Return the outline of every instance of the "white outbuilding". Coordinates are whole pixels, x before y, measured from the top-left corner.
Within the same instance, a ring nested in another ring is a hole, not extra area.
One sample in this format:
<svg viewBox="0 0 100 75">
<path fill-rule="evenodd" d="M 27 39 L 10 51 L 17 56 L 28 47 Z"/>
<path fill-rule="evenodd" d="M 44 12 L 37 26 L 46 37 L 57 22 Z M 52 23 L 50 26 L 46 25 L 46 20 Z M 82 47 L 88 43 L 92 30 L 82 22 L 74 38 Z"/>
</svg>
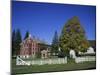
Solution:
<svg viewBox="0 0 100 75">
<path fill-rule="evenodd" d="M 95 53 L 93 47 L 90 47 L 88 48 L 86 53 L 92 54 L 90 53 Z"/>
<path fill-rule="evenodd" d="M 73 50 L 71 49 L 69 53 L 70 54 L 70 58 L 76 59 L 74 58 L 76 58 L 76 54 L 75 50 Z"/>
</svg>

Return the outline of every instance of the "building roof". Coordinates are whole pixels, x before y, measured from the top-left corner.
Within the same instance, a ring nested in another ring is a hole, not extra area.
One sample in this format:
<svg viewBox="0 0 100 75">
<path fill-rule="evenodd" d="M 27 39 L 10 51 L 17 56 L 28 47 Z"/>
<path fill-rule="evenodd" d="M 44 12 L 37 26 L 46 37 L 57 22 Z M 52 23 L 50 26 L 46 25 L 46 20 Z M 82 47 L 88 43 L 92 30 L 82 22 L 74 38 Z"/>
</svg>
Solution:
<svg viewBox="0 0 100 75">
<path fill-rule="evenodd" d="M 29 40 L 33 41 L 37 43 L 41 43 L 45 44 L 47 43 L 43 40 L 40 40 L 40 39 L 33 36 L 32 38 L 31 34 L 29 34 L 29 37 L 22 41 L 20 45 L 23 43 L 24 43 Z"/>
</svg>

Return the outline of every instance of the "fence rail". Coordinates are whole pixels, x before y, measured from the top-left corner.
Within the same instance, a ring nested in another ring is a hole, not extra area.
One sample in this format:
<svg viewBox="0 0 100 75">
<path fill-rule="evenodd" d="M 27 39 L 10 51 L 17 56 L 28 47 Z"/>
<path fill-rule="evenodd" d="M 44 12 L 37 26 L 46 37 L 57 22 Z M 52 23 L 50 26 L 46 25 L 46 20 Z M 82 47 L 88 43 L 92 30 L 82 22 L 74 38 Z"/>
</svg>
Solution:
<svg viewBox="0 0 100 75">
<path fill-rule="evenodd" d="M 96 61 L 96 57 L 94 56 L 85 56 L 83 57 L 76 57 L 75 60 L 76 63 L 80 63 L 88 61 Z"/>
<path fill-rule="evenodd" d="M 48 58 L 50 59 L 45 59 L 31 60 L 24 60 L 18 57 L 17 57 L 16 61 L 16 65 L 38 65 L 51 64 L 63 64 L 67 63 L 67 57 L 63 58 L 58 58 L 52 59 Z M 76 57 L 75 60 L 76 63 L 80 63 L 88 61 L 96 61 L 96 60 L 95 56 L 85 56 L 83 57 Z"/>
<path fill-rule="evenodd" d="M 67 63 L 67 57 L 63 58 L 50 59 L 45 59 L 33 60 L 22 60 L 21 58 L 17 57 L 16 61 L 16 65 L 39 65 L 52 64 L 63 64 Z"/>
</svg>

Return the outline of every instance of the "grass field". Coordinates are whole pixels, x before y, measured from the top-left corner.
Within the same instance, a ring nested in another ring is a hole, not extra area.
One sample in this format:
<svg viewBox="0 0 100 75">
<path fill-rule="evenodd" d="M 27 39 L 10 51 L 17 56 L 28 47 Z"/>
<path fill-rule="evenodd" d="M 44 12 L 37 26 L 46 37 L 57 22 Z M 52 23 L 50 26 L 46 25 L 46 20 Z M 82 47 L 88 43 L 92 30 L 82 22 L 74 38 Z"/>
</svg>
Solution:
<svg viewBox="0 0 100 75">
<path fill-rule="evenodd" d="M 79 64 L 78 62 L 78 64 L 73 62 L 71 59 L 67 64 L 59 64 L 45 65 L 35 65 L 25 66 L 21 66 L 15 65 L 15 60 L 12 60 L 12 70 L 11 68 L 12 74 L 17 74 L 30 73 L 36 73 L 45 72 L 49 72 L 62 71 L 69 71 L 78 70 L 82 70 L 95 69 L 96 67 L 96 62 L 95 61 L 91 62 L 87 62 L 81 63 Z"/>
</svg>

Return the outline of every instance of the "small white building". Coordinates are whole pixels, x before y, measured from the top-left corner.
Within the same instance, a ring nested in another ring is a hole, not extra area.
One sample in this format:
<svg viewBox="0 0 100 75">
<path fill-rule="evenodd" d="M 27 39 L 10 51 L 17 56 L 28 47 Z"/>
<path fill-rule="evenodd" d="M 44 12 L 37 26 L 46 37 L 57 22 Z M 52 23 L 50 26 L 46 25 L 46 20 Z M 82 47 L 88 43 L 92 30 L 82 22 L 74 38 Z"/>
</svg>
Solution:
<svg viewBox="0 0 100 75">
<path fill-rule="evenodd" d="M 45 59 L 43 58 L 49 58 L 50 56 L 50 52 L 47 48 L 47 50 L 42 50 L 41 53 L 41 58 Z"/>
<path fill-rule="evenodd" d="M 75 50 L 73 50 L 71 49 L 69 53 L 70 54 L 70 58 L 76 59 L 74 58 L 76 58 L 76 54 Z"/>
<path fill-rule="evenodd" d="M 95 53 L 93 48 L 91 47 L 88 48 L 86 53 L 90 54 Z"/>
<path fill-rule="evenodd" d="M 94 47 L 89 47 L 86 52 L 80 52 L 80 51 L 77 53 L 82 54 L 95 54 L 95 52 L 93 48 Z"/>
</svg>

